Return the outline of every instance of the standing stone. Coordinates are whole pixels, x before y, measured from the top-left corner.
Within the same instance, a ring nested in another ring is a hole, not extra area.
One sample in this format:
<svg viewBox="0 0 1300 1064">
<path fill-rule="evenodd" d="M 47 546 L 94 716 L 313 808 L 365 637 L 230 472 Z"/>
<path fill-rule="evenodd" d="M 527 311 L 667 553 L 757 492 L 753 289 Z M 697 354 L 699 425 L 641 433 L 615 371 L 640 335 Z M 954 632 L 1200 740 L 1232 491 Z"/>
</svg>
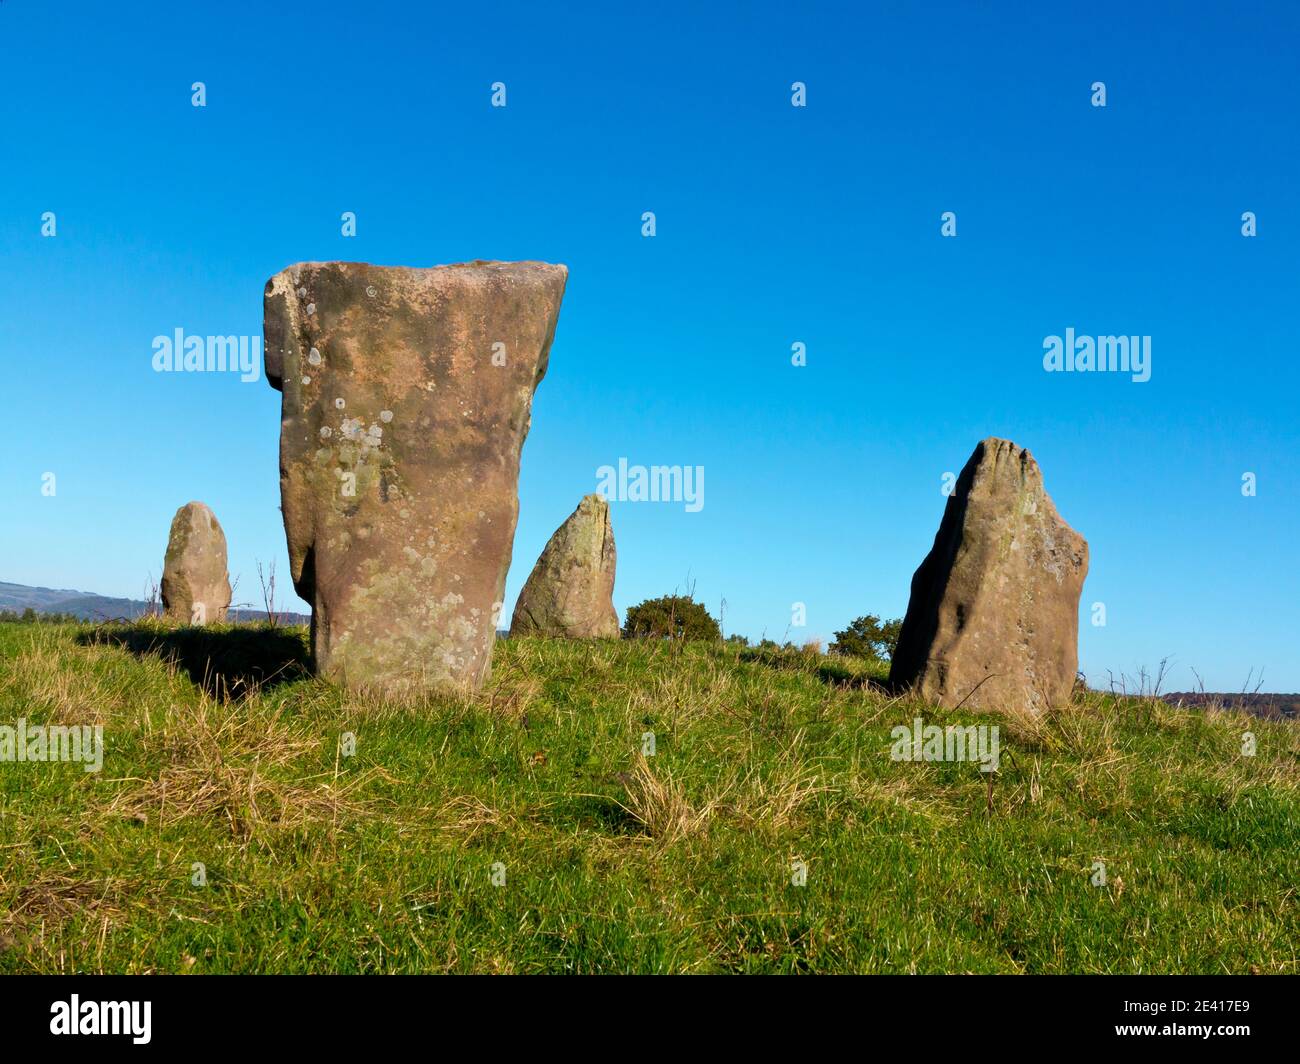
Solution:
<svg viewBox="0 0 1300 1064">
<path fill-rule="evenodd" d="M 616 553 L 607 500 L 596 493 L 584 497 L 577 508 L 551 537 L 525 584 L 515 606 L 511 626 L 511 636 L 534 635 L 575 639 L 619 637 L 620 624 L 611 598 L 615 579 Z"/>
<path fill-rule="evenodd" d="M 225 620 L 231 600 L 232 591 L 227 572 L 227 542 L 220 525 L 211 509 L 201 502 L 191 502 L 178 509 L 171 524 L 161 583 L 161 592 L 165 616 L 188 624 L 201 625 Z"/>
<path fill-rule="evenodd" d="M 402 694 L 438 687 L 477 688 L 488 674 L 517 518 L 517 478 L 534 392 L 545 370 L 568 273 L 563 265 L 481 262 L 422 269 L 330 262 L 297 264 L 270 278 L 264 294 L 266 372 L 271 385 L 282 392 L 280 465 L 283 514 L 295 589 L 313 608 L 313 656 L 318 673 L 352 688 Z"/>
<path fill-rule="evenodd" d="M 1034 713 L 1068 702 L 1076 676 L 1078 605 L 1088 565 L 1088 543 L 1061 519 L 1043 485 L 1041 471 L 1029 451 L 1001 438 L 982 440 L 964 468 L 948 501 L 933 547 L 912 578 L 910 601 L 891 666 L 890 683 L 897 689 L 913 688 L 920 697 L 943 706 Z"/>
</svg>

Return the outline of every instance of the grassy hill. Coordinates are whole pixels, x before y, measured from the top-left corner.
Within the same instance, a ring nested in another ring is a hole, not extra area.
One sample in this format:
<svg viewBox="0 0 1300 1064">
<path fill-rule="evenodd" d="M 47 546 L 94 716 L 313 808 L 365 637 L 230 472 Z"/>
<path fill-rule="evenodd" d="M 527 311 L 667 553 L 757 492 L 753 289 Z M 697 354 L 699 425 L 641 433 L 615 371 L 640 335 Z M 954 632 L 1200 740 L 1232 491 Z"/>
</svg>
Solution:
<svg viewBox="0 0 1300 1064">
<path fill-rule="evenodd" d="M 0 723 L 102 724 L 106 754 L 98 774 L 74 764 L 0 764 L 0 972 L 454 971 L 479 972 L 1297 972 L 1300 937 L 1300 748 L 1294 723 L 1091 694 L 1040 723 L 1001 720 L 1002 764 L 991 788 L 974 764 L 891 761 L 891 728 L 923 715 L 927 723 L 996 723 L 989 717 L 935 710 L 881 694 L 868 665 L 806 653 L 759 653 L 715 644 L 500 642 L 492 681 L 482 695 L 406 705 L 350 696 L 306 676 L 303 630 L 178 630 L 145 623 L 129 627 L 0 624 Z M 806 886 L 791 885 L 794 861 L 807 865 Z M 1244 731 L 1257 736 L 1257 755 L 1242 756 Z M 644 732 L 655 735 L 654 756 L 642 756 Z M 1094 886 L 1096 862 L 1105 862 L 1106 886 Z"/>
</svg>

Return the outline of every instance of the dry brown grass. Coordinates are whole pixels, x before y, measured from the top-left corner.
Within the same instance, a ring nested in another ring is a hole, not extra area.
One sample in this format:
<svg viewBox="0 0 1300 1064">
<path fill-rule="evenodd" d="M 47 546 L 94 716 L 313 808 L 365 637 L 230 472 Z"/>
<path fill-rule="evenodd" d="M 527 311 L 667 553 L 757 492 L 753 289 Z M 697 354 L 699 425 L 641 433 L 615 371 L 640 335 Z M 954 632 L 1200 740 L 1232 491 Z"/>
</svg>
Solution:
<svg viewBox="0 0 1300 1064">
<path fill-rule="evenodd" d="M 247 841 L 257 830 L 269 827 L 288 829 L 312 822 L 336 823 L 340 814 L 358 816 L 363 808 L 350 796 L 368 777 L 352 777 L 342 784 L 327 772 L 308 777 L 289 771 L 300 759 L 320 751 L 321 739 L 296 735 L 275 712 L 253 717 L 242 705 L 219 702 L 201 695 L 196 704 L 172 706 L 162 724 L 141 735 L 146 758 L 160 757 L 163 763 L 156 777 L 122 791 L 108 807 L 111 814 L 166 826 L 196 817 L 223 821 L 235 837 Z"/>
<path fill-rule="evenodd" d="M 927 783 L 928 777 L 919 770 L 884 780 L 856 774 L 849 779 L 845 787 L 846 800 L 858 811 L 850 819 L 855 820 L 867 819 L 873 805 L 893 806 L 940 826 L 946 826 L 969 814 L 967 810 L 956 807 L 936 796 L 934 788 Z M 913 763 L 913 769 L 922 767 Z"/>
<path fill-rule="evenodd" d="M 819 795 L 829 793 L 836 789 L 825 782 L 823 775 L 805 760 L 802 751 L 804 735 L 798 731 L 791 742 L 777 757 L 774 764 L 763 773 L 752 768 L 740 787 L 742 797 L 732 804 L 736 814 L 746 821 L 778 831 L 791 825 L 802 808 Z"/>
<path fill-rule="evenodd" d="M 515 822 L 515 818 L 472 795 L 462 795 L 451 799 L 438 810 L 434 817 L 439 829 L 464 836 L 467 842 L 482 833 L 509 829 Z"/>
<path fill-rule="evenodd" d="M 537 702 L 543 690 L 544 685 L 540 678 L 522 673 L 514 664 L 500 668 L 481 697 L 488 713 L 505 720 L 518 721 L 526 719 L 529 711 Z"/>
<path fill-rule="evenodd" d="M 5 661 L 0 673 L 0 694 L 10 696 L 16 704 L 45 715 L 48 723 L 59 725 L 101 725 L 137 715 L 140 706 L 132 698 L 131 685 L 123 679 L 130 667 L 110 648 L 69 648 L 57 629 L 32 624 L 25 649 Z M 69 653 L 75 653 L 77 668 L 69 668 Z M 177 682 L 172 668 L 170 680 Z"/>
<path fill-rule="evenodd" d="M 58 971 L 105 971 L 103 959 L 106 937 L 127 919 L 132 908 L 140 909 L 156 903 L 162 887 L 155 887 L 154 892 L 140 892 L 138 885 L 122 877 L 85 877 L 75 867 L 42 866 L 23 860 L 0 871 L 0 954 L 17 953 L 31 966 Z M 67 926 L 73 920 L 94 934 L 68 935 Z"/>
<path fill-rule="evenodd" d="M 660 845 L 667 846 L 679 840 L 702 833 L 715 813 L 724 795 L 715 795 L 697 808 L 688 800 L 681 784 L 666 770 L 662 778 L 652 769 L 647 758 L 638 752 L 631 771 L 622 775 L 626 800 L 618 804 L 644 828 L 645 832 Z"/>
</svg>

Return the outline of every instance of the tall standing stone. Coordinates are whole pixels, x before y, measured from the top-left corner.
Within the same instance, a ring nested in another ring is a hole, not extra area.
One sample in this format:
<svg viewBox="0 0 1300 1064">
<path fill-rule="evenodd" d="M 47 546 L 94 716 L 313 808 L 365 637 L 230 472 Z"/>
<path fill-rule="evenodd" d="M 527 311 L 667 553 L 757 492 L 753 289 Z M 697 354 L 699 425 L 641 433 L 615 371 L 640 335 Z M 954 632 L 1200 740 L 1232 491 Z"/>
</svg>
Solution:
<svg viewBox="0 0 1300 1064">
<path fill-rule="evenodd" d="M 1041 471 L 1029 451 L 1001 438 L 982 440 L 964 468 L 948 501 L 933 547 L 913 577 L 909 604 L 892 661 L 890 679 L 896 689 L 912 688 L 924 699 L 950 707 L 960 704 L 977 709 L 1035 713 L 1069 701 L 1077 670 L 1078 604 L 1088 565 L 1088 543 L 1062 520 L 1044 488 Z"/>
<path fill-rule="evenodd" d="M 608 503 L 598 493 L 585 496 L 575 510 L 548 541 L 517 600 L 511 623 L 511 636 L 534 635 L 567 638 L 617 638 L 621 627 L 611 598 L 615 579 L 616 555 Z"/>
<path fill-rule="evenodd" d="M 331 262 L 297 264 L 269 279 L 264 296 L 266 377 L 283 394 L 280 459 L 282 507 L 295 589 L 313 606 L 312 651 L 318 673 L 348 686 L 401 694 L 437 687 L 477 687 L 487 677 L 516 525 L 518 471 L 535 388 L 543 377 L 567 277 L 566 267 L 534 262 L 486 262 L 418 269 Z"/>
<path fill-rule="evenodd" d="M 199 625 L 225 621 L 232 593 L 227 570 L 227 543 L 223 531 L 212 510 L 201 502 L 191 502 L 178 509 L 171 524 L 161 583 L 161 593 L 165 616 L 185 623 Z"/>
</svg>

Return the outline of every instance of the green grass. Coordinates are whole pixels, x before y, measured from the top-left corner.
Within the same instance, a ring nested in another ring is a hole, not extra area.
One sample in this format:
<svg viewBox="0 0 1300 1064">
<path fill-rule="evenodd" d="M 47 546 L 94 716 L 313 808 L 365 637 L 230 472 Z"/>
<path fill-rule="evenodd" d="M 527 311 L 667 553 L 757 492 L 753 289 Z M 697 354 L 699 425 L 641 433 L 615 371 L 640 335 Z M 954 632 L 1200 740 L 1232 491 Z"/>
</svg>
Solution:
<svg viewBox="0 0 1300 1064">
<path fill-rule="evenodd" d="M 126 629 L 0 624 L 0 722 L 102 724 L 106 751 L 98 775 L 73 764 L 0 764 L 0 972 L 1298 972 L 1300 851 L 1300 763 L 1295 724 L 1092 695 L 1036 724 L 934 710 L 882 695 L 869 665 L 807 653 L 757 653 L 719 646 L 507 641 L 498 644 L 492 681 L 481 695 L 406 705 L 350 696 L 306 676 L 302 631 Z M 989 811 L 986 778 L 973 764 L 892 762 L 890 728 L 922 714 L 928 723 L 1000 723 L 1003 752 Z M 791 885 L 792 861 L 807 862 L 807 885 Z M 1257 756 L 1241 756 L 1241 734 L 1257 735 Z M 1106 862 L 1107 886 L 1092 886 L 1094 861 Z M 355 756 L 341 756 L 340 736 L 355 733 Z M 655 733 L 655 755 L 639 755 L 645 731 Z M 206 866 L 206 885 L 192 885 L 196 861 Z"/>
</svg>

